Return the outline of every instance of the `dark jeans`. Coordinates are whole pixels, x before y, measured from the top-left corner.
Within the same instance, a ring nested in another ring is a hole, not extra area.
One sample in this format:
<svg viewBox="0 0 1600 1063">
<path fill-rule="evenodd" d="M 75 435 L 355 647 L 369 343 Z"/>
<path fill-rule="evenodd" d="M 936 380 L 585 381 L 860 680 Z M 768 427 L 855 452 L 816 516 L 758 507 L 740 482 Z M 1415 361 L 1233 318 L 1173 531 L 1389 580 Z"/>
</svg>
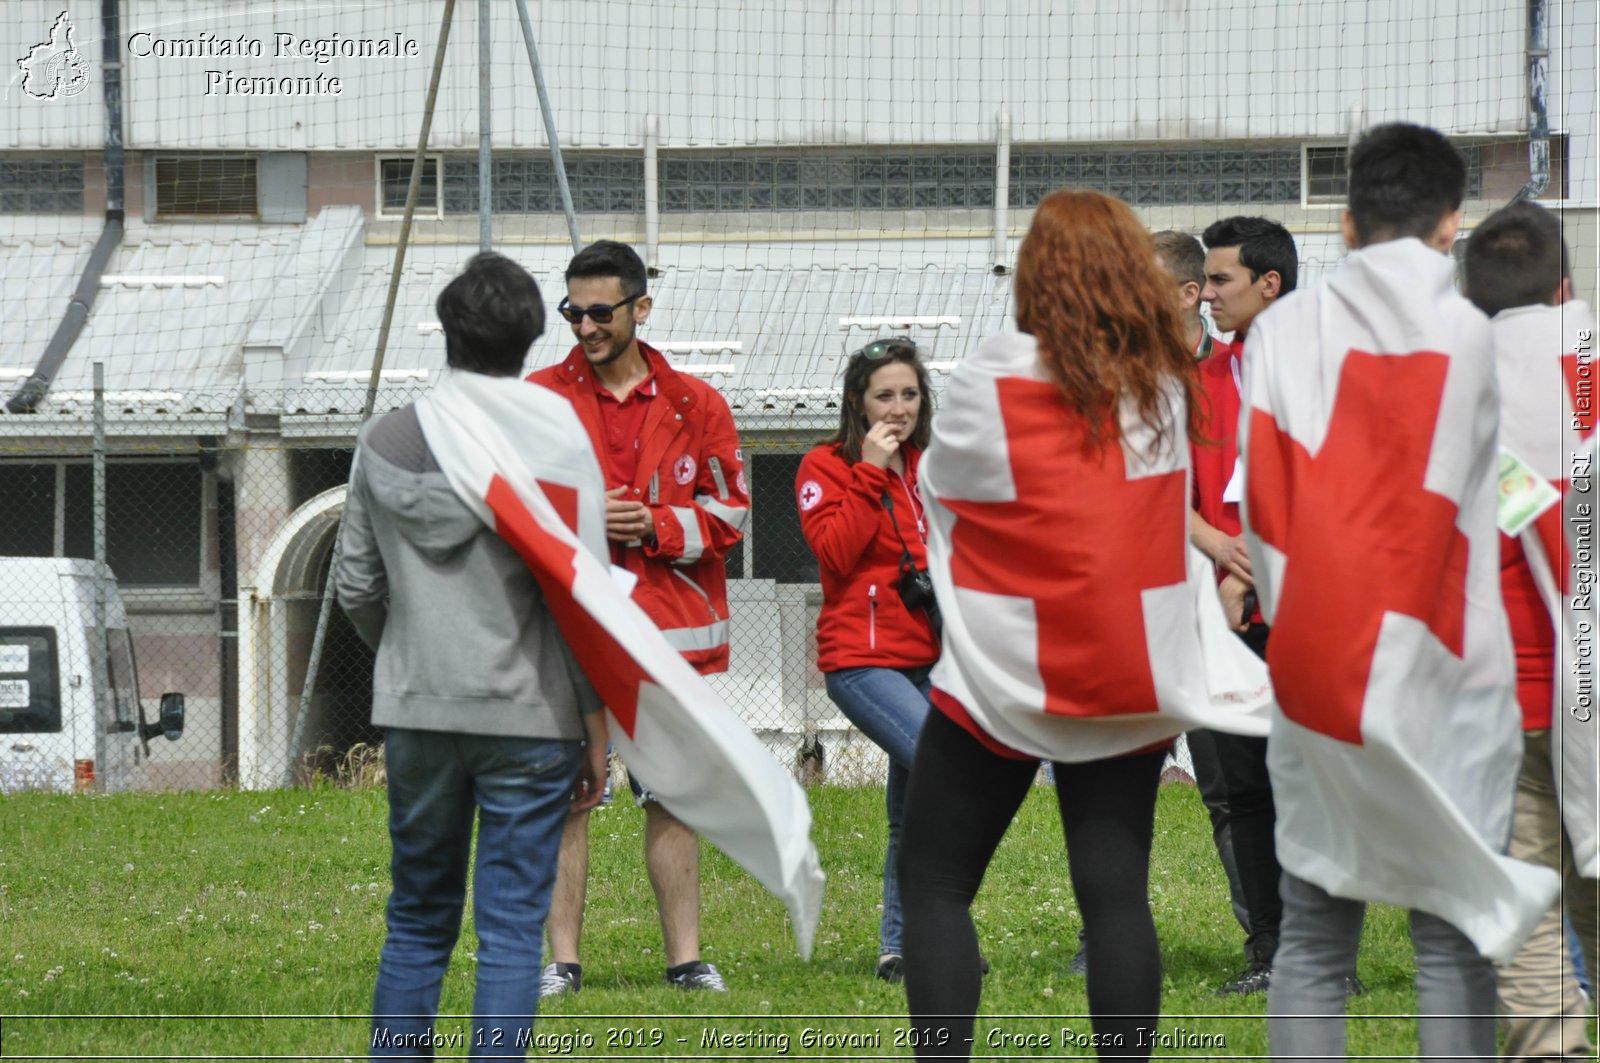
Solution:
<svg viewBox="0 0 1600 1063">
<path fill-rule="evenodd" d="M 1275 808 L 1266 760 L 1267 739 L 1202 730 L 1188 733 L 1187 740 L 1194 764 L 1197 786 L 1211 818 L 1215 842 L 1230 879 L 1230 892 L 1244 909 L 1246 926 L 1245 956 L 1248 963 L 1271 964 L 1277 949 L 1282 913 L 1280 890 L 1281 869 L 1275 853 Z M 1258 623 L 1239 636 L 1259 656 L 1264 657 L 1268 628 Z"/>
<path fill-rule="evenodd" d="M 903 917 L 896 865 L 910 770 L 920 732 L 929 714 L 929 667 L 898 669 L 866 667 L 847 669 L 824 674 L 828 694 L 846 718 L 890 756 L 885 798 L 888 827 L 883 882 L 883 912 L 880 924 L 879 955 L 901 954 Z"/>
<path fill-rule="evenodd" d="M 373 1004 L 372 1058 L 434 1055 L 426 1040 L 432 1031 L 442 983 L 459 931 L 465 898 L 474 815 L 479 824 L 473 889 L 474 921 L 478 939 L 473 1022 L 468 1047 L 473 1056 L 525 1057 L 538 999 L 542 933 L 555 877 L 561 835 L 580 758 L 581 742 L 481 736 L 392 728 L 384 735 L 390 812 L 392 890 Z"/>
<path fill-rule="evenodd" d="M 937 710 L 925 723 L 913 768 L 901 849 L 900 870 L 905 910 L 905 984 L 918 1057 L 968 1057 L 981 988 L 979 949 L 970 907 L 995 850 L 1037 775 L 1038 761 L 1009 759 L 992 752 Z M 1160 1007 L 1161 958 L 1147 893 L 1156 797 L 1165 750 L 1087 762 L 1055 764 L 1056 790 L 1067 848 L 1069 876 L 1083 916 L 1088 954 L 1088 998 L 1093 1030 L 1102 1040 L 1101 1057 L 1147 1058 Z"/>
</svg>

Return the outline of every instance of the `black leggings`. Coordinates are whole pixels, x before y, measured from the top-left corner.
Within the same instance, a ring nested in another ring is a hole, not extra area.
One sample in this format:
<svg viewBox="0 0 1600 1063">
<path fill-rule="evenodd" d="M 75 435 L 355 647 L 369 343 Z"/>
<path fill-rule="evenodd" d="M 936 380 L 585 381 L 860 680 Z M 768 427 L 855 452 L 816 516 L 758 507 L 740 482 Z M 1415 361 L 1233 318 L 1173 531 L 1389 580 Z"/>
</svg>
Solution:
<svg viewBox="0 0 1600 1063">
<path fill-rule="evenodd" d="M 936 709 L 923 726 L 912 770 L 899 857 L 903 906 L 905 983 L 918 1057 L 968 1058 L 980 992 L 979 947 L 969 908 L 994 852 L 1034 780 L 1038 763 L 997 756 Z M 1147 896 L 1155 801 L 1164 751 L 1081 763 L 1055 764 L 1055 777 L 1073 887 L 1083 916 L 1088 956 L 1088 1000 L 1101 1058 L 1149 1058 L 1150 1040 L 1160 1009 L 1161 969 L 1159 949 Z"/>
</svg>

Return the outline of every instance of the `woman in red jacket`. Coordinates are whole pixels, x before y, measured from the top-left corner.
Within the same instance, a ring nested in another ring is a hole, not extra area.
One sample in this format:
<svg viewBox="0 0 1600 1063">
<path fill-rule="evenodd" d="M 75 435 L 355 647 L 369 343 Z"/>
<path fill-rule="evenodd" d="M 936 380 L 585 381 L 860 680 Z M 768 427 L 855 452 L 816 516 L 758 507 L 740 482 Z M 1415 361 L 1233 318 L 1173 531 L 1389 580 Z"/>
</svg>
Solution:
<svg viewBox="0 0 1600 1063">
<path fill-rule="evenodd" d="M 931 417 L 927 372 L 912 341 L 900 338 L 875 342 L 852 354 L 845 372 L 839 431 L 832 440 L 809 451 L 798 470 L 796 488 L 803 534 L 819 562 L 824 599 L 817 634 L 819 664 L 830 696 L 843 714 L 890 756 L 886 798 L 888 829 L 877 976 L 892 983 L 901 981 L 901 910 L 895 860 L 910 767 L 921 727 L 928 714 L 929 673 L 940 652 L 931 588 L 926 576 L 926 524 L 917 487 L 917 464 L 929 438 Z"/>
</svg>

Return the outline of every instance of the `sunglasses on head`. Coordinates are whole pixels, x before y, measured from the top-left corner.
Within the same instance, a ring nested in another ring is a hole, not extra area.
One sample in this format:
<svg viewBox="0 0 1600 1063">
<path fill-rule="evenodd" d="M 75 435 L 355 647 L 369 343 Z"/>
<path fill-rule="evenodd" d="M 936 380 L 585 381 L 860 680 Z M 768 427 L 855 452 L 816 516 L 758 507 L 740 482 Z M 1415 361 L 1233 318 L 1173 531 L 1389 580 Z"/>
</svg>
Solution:
<svg viewBox="0 0 1600 1063">
<path fill-rule="evenodd" d="M 918 352 L 917 346 L 913 341 L 901 338 L 875 341 L 853 352 L 852 357 L 858 357 L 870 360 L 881 360 L 895 353 L 908 353 L 914 355 Z"/>
<path fill-rule="evenodd" d="M 559 314 L 571 324 L 578 325 L 587 314 L 596 324 L 604 325 L 612 321 L 616 310 L 633 302 L 645 294 L 641 292 L 610 305 L 598 304 L 587 307 L 573 306 L 567 298 L 563 298 L 557 309 Z"/>
</svg>

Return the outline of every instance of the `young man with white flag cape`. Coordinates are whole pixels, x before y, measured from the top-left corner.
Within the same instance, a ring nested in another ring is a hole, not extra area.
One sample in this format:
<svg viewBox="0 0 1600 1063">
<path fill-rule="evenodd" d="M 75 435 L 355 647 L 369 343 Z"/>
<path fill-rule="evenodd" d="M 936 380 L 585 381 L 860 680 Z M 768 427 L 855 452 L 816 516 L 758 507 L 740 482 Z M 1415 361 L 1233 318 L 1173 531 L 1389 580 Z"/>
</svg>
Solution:
<svg viewBox="0 0 1600 1063">
<path fill-rule="evenodd" d="M 1487 320 L 1455 292 L 1449 250 L 1460 223 L 1466 171 L 1463 157 L 1437 131 L 1393 123 L 1369 131 L 1351 152 L 1344 238 L 1354 252 L 1325 285 L 1292 295 L 1261 316 L 1246 343 L 1245 409 L 1239 431 L 1246 472 L 1245 527 L 1260 603 L 1274 631 L 1267 657 L 1278 705 L 1269 744 L 1285 911 L 1269 1001 L 1271 1045 L 1275 1058 L 1344 1058 L 1345 979 L 1354 973 L 1365 901 L 1409 907 L 1417 962 L 1419 1033 L 1423 1055 L 1442 1059 L 1490 1058 L 1495 1051 L 1493 959 L 1508 959 L 1555 895 L 1555 875 L 1503 856 L 1520 749 L 1510 643 L 1499 594 L 1494 482 L 1497 398 Z"/>
<path fill-rule="evenodd" d="M 1500 500 L 1501 584 L 1517 658 L 1517 693 L 1523 716 L 1524 758 L 1517 785 L 1510 854 L 1562 873 L 1562 902 L 1551 906 L 1524 947 L 1498 975 L 1504 1059 L 1508 1061 L 1593 1058 L 1586 1027 L 1592 1007 L 1575 980 L 1562 915 L 1573 924 L 1591 972 L 1600 961 L 1600 861 L 1596 799 L 1600 762 L 1593 709 L 1593 473 L 1590 453 L 1593 436 L 1594 317 L 1585 303 L 1573 299 L 1567 250 L 1557 215 L 1526 199 L 1490 214 L 1471 234 L 1463 262 L 1464 293 L 1490 318 L 1501 394 Z M 1563 498 L 1589 514 L 1569 523 L 1563 510 Z"/>
<path fill-rule="evenodd" d="M 824 881 L 809 835 L 810 815 L 803 791 L 615 583 L 605 561 L 605 487 L 586 435 L 567 401 L 519 379 L 528 348 L 543 326 L 542 303 L 532 277 L 501 255 L 475 257 L 438 300 L 450 367 L 430 395 L 365 427 L 353 470 L 337 585 L 340 600 L 365 640 L 376 648 L 373 721 L 387 730 L 394 882 L 374 1007 L 374 1055 L 415 1054 L 428 1047 L 439 988 L 459 927 L 473 817 L 479 818 L 475 918 L 480 939 L 474 1052 L 523 1055 L 537 1004 L 540 939 L 574 772 L 585 763 L 577 804 L 590 807 L 600 799 L 608 728 L 596 713 L 601 700 L 609 711 L 609 735 L 626 762 L 664 781 L 658 799 L 775 893 L 788 907 L 801 954 L 809 957 Z M 573 657 L 589 681 L 573 674 Z"/>
</svg>

